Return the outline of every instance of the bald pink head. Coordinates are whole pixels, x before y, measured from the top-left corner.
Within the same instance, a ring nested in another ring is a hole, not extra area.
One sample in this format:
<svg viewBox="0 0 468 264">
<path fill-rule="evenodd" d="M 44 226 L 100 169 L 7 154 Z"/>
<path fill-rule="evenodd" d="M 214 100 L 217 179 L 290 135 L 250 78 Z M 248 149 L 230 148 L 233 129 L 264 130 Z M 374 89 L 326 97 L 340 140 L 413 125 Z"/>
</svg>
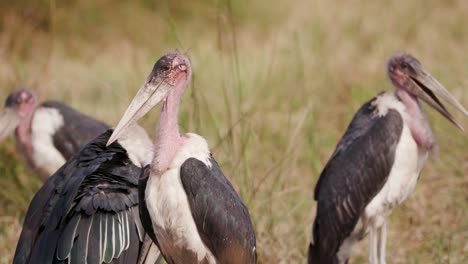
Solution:
<svg viewBox="0 0 468 264">
<path fill-rule="evenodd" d="M 22 118 L 29 116 L 33 113 L 36 106 L 37 102 L 35 94 L 32 90 L 25 88 L 19 88 L 11 93 L 7 98 L 5 102 L 5 107 L 14 110 Z"/>
<path fill-rule="evenodd" d="M 406 93 L 410 94 L 413 98 L 417 98 L 422 100 L 436 110 L 456 126 L 462 129 L 461 125 L 457 123 L 452 115 L 442 103 L 440 99 L 443 99 L 468 116 L 468 113 L 462 105 L 447 91 L 445 87 L 434 78 L 429 72 L 424 69 L 419 60 L 410 54 L 406 53 L 398 53 L 390 57 L 387 68 L 388 76 L 397 90 L 397 95 L 400 95 L 400 99 Z"/>
<path fill-rule="evenodd" d="M 133 123 L 137 121 L 161 101 L 167 102 L 168 98 L 172 100 L 178 101 L 190 81 L 192 72 L 191 68 L 190 61 L 186 55 L 176 51 L 164 54 L 155 64 L 151 72 L 137 94 L 132 101 L 116 127 L 108 142 L 110 144 L 118 139 L 119 135 Z M 173 106 L 177 109 L 178 103 Z"/>
<path fill-rule="evenodd" d="M 407 53 L 397 53 L 390 58 L 388 62 L 387 69 L 388 75 L 393 84 L 399 88 L 404 88 L 411 84 L 411 77 L 414 76 L 414 77 L 418 74 L 417 71 L 422 69 L 420 62 L 416 58 L 411 55 Z"/>
<path fill-rule="evenodd" d="M 161 57 L 155 64 L 149 77 L 153 79 L 160 78 L 164 79 L 164 82 L 168 83 L 169 85 L 176 86 L 178 82 L 182 82 L 187 83 L 189 82 L 192 74 L 191 69 L 190 61 L 186 55 L 176 51 L 174 52 L 170 52 Z"/>
</svg>

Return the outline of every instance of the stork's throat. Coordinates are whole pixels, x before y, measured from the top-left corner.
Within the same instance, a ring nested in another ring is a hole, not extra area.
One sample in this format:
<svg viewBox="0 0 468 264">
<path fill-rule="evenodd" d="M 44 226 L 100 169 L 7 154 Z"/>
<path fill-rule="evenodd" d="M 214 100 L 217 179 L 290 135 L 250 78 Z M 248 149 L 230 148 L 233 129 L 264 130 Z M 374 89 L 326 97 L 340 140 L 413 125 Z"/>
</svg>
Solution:
<svg viewBox="0 0 468 264">
<path fill-rule="evenodd" d="M 411 94 L 403 89 L 397 89 L 396 94 L 399 99 L 405 106 L 405 110 L 408 114 L 404 117 L 410 129 L 412 135 L 418 146 L 426 150 L 432 150 L 435 145 L 435 138 L 427 118 L 422 107 L 420 102 L 417 97 Z"/>
<path fill-rule="evenodd" d="M 152 168 L 156 175 L 161 175 L 170 168 L 171 163 L 184 141 L 184 137 L 180 135 L 178 124 L 178 112 L 180 101 L 177 95 L 172 90 L 164 101 L 156 130 L 156 135 L 155 154 Z"/>
<path fill-rule="evenodd" d="M 24 153 L 24 157 L 28 165 L 34 170 L 35 166 L 33 155 L 32 139 L 31 132 L 32 134 L 31 128 L 34 110 L 30 113 L 26 114 L 21 120 L 18 126 L 15 131 L 15 137 L 18 148 L 20 148 L 22 153 Z"/>
</svg>

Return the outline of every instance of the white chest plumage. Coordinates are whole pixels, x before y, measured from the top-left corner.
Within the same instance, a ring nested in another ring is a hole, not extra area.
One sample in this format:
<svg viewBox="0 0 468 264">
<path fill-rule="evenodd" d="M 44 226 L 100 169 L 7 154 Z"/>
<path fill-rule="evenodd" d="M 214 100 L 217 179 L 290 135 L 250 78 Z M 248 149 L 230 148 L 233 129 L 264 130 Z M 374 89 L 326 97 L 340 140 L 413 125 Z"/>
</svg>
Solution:
<svg viewBox="0 0 468 264">
<path fill-rule="evenodd" d="M 192 216 L 188 200 L 180 178 L 180 168 L 187 159 L 193 157 L 203 162 L 209 167 L 211 167 L 210 159 L 210 154 L 207 143 L 202 137 L 194 134 L 186 134 L 187 138 L 183 144 L 171 163 L 171 167 L 161 175 L 150 175 L 145 193 L 145 197 L 148 211 L 151 217 L 154 231 L 157 237 L 163 252 L 180 249 L 186 249 L 192 251 L 197 257 L 199 261 L 207 259 L 209 263 L 215 263 L 215 258 L 202 241 Z"/>
<path fill-rule="evenodd" d="M 31 125 L 31 141 L 33 152 L 33 158 L 36 166 L 45 171 L 51 175 L 66 162 L 61 153 L 54 147 L 53 140 L 53 134 L 63 126 L 64 122 L 63 118 L 60 114 L 57 109 L 51 108 L 40 107 L 35 110 Z"/>
</svg>

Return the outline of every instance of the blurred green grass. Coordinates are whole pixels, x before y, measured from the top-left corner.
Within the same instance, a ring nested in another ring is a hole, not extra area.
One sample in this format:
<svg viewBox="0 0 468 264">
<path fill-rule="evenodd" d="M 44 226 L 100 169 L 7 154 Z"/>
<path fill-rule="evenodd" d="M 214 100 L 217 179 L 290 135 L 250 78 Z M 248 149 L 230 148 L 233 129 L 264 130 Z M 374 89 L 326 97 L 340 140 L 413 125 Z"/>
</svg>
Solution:
<svg viewBox="0 0 468 264">
<path fill-rule="evenodd" d="M 468 107 L 468 2 L 463 0 L 438 1 L 434 0 L 394 1 L 389 2 L 356 0 L 346 1 L 232 1 L 228 0 L 180 1 L 102 1 L 82 0 L 70 1 L 23 0 L 12 2 L 0 1 L 0 101 L 17 86 L 26 85 L 36 88 L 41 100 L 52 99 L 64 101 L 84 112 L 115 125 L 161 53 L 177 48 L 188 52 L 192 60 L 194 72 L 191 88 L 185 95 L 180 116 L 182 130 L 195 132 L 207 138 L 215 156 L 249 207 L 256 227 L 260 263 L 303 263 L 315 213 L 313 189 L 320 172 L 355 112 L 361 104 L 383 90 L 392 89 L 385 75 L 385 61 L 394 51 L 405 50 L 414 54 L 464 105 Z M 426 164 L 416 190 L 404 204 L 393 212 L 390 218 L 387 252 L 388 263 L 467 263 L 468 256 L 468 138 L 433 111 L 427 110 L 441 150 Z M 12 139 L 0 145 L 0 263 L 10 263 L 28 202 L 40 185 L 34 174 L 24 168 Z M 352 263 L 365 263 L 367 259 L 367 240 L 356 248 Z M 141 122 L 152 134 L 158 112 L 154 111 Z M 459 113 L 453 113 L 466 128 L 468 123 Z"/>
</svg>

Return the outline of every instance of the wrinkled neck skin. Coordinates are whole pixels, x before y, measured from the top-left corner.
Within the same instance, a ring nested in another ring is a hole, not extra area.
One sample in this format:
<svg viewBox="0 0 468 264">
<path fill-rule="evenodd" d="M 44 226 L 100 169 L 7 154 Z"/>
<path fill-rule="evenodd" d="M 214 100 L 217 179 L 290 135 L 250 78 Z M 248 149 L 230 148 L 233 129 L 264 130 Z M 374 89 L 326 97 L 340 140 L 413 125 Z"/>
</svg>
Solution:
<svg viewBox="0 0 468 264">
<path fill-rule="evenodd" d="M 407 123 L 410 129 L 412 135 L 418 146 L 428 151 L 432 150 L 435 145 L 435 140 L 427 118 L 418 99 L 413 95 L 407 92 L 405 89 L 397 88 L 396 93 L 397 96 L 405 106 L 408 114 L 406 118 Z"/>
<path fill-rule="evenodd" d="M 160 176 L 167 170 L 169 169 L 172 161 L 181 145 L 184 143 L 184 137 L 180 135 L 178 124 L 178 113 L 181 95 L 182 95 L 183 91 L 182 87 L 176 87 L 170 91 L 168 95 L 164 101 L 156 130 L 155 156 L 152 165 L 152 169 L 155 174 Z"/>
<path fill-rule="evenodd" d="M 32 142 L 31 129 L 32 119 L 35 111 L 31 111 L 21 116 L 21 120 L 18 126 L 15 131 L 15 137 L 17 144 L 18 148 L 21 150 L 28 165 L 32 170 L 36 169 L 35 164 L 33 158 L 33 153 Z"/>
</svg>

